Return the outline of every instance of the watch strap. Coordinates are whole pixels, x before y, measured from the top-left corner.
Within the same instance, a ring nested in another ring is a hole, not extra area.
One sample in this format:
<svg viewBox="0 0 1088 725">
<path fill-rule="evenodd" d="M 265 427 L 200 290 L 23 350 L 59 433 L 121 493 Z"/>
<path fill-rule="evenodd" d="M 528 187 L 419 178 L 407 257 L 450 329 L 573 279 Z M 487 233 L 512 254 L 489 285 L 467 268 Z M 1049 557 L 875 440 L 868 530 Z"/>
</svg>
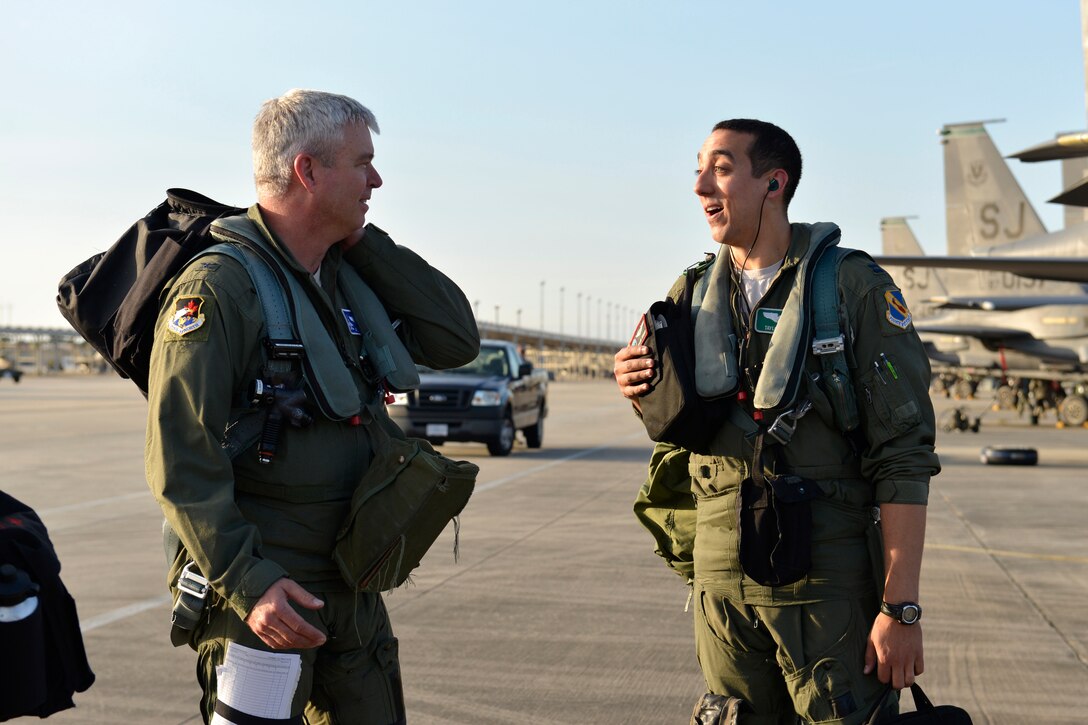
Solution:
<svg viewBox="0 0 1088 725">
<path fill-rule="evenodd" d="M 922 609 L 917 603 L 908 601 L 896 604 L 892 604 L 882 601 L 880 607 L 880 612 L 886 615 L 905 625 L 912 625 L 919 621 L 922 613 Z M 904 612 L 907 610 L 914 610 L 915 616 L 904 621 Z"/>
</svg>

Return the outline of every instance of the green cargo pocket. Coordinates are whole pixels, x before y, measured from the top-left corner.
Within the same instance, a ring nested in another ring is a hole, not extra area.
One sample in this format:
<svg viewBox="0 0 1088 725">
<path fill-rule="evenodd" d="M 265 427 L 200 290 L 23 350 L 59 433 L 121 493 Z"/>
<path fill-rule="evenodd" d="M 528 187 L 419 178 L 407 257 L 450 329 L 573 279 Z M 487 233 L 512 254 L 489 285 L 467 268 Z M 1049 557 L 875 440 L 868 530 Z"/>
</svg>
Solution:
<svg viewBox="0 0 1088 725">
<path fill-rule="evenodd" d="M 640 523 L 655 539 L 655 554 L 663 558 L 668 566 L 687 580 L 693 575 L 693 556 L 696 522 L 695 502 L 691 490 L 691 480 L 688 471 L 688 451 L 665 443 L 657 443 L 650 461 L 648 477 L 640 489 L 633 506 L 634 513 Z"/>
<path fill-rule="evenodd" d="M 875 674 L 867 675 L 863 674 L 864 644 L 869 629 L 862 621 L 856 601 L 825 602 L 818 606 L 836 605 L 849 609 L 849 621 L 842 635 L 833 645 L 817 655 L 805 666 L 786 676 L 785 682 L 798 714 L 810 723 L 837 722 L 849 718 L 848 722 L 860 722 L 884 689 Z"/>
</svg>

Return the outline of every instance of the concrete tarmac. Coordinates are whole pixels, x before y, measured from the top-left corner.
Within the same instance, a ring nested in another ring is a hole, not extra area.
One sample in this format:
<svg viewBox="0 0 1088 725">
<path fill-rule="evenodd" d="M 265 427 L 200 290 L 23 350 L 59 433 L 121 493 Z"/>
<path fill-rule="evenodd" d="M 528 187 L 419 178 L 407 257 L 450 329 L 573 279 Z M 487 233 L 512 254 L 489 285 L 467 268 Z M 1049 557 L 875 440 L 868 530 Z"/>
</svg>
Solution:
<svg viewBox="0 0 1088 725">
<path fill-rule="evenodd" d="M 688 589 L 652 554 L 652 541 L 631 515 L 631 503 L 643 479 L 650 443 L 610 382 L 553 384 L 543 449 L 530 451 L 520 443 L 509 458 L 490 458 L 481 444 L 446 445 L 443 453 L 481 464 L 479 486 L 462 518 L 457 563 L 452 530 L 446 530 L 415 574 L 412 585 L 386 596 L 394 628 L 399 640 L 410 723 L 685 723 L 703 686 L 693 651 L 690 613 L 683 612 Z M 932 483 L 922 588 L 927 672 L 919 680 L 933 702 L 962 705 L 978 723 L 1084 723 L 1082 693 L 1088 689 L 1088 490 L 1085 486 L 1088 431 L 1029 426 L 1010 413 L 989 413 L 982 401 L 969 403 L 969 415 L 983 414 L 981 432 L 941 433 L 937 442 L 945 471 Z M 105 377 L 25 378 L 19 385 L 0 380 L 0 488 L 35 508 L 48 527 L 63 565 L 62 578 L 77 603 L 96 684 L 75 697 L 77 707 L 49 718 L 58 723 L 198 723 L 194 653 L 170 647 L 159 509 L 143 483 L 142 454 L 146 404 L 130 382 Z M 981 465 L 979 449 L 988 444 L 1037 447 L 1041 461 L 1035 468 Z M 4 653 L 4 669 L 18 666 L 18 653 Z M 939 412 L 952 404 L 939 398 Z"/>
</svg>

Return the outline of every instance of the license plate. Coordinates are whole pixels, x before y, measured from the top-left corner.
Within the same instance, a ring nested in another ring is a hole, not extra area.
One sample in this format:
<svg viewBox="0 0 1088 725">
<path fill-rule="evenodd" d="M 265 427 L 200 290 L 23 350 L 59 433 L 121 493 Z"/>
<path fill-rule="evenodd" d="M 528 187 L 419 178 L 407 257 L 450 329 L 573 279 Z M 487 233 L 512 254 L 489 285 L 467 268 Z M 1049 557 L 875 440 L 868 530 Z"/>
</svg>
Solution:
<svg viewBox="0 0 1088 725">
<path fill-rule="evenodd" d="M 448 424 L 426 424 L 425 433 L 426 437 L 444 437 L 448 436 L 449 430 Z"/>
</svg>

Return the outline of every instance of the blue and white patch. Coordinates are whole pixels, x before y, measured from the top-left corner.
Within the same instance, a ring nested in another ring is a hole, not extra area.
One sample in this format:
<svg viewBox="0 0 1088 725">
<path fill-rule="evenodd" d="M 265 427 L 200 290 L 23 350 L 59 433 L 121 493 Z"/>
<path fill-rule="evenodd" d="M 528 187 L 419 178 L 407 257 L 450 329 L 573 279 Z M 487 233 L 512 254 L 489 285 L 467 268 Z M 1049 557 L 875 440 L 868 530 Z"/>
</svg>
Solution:
<svg viewBox="0 0 1088 725">
<path fill-rule="evenodd" d="M 904 330 L 908 328 L 912 321 L 912 315 L 908 308 L 901 290 L 887 290 L 884 295 L 887 305 L 886 317 L 891 324 Z"/>
<path fill-rule="evenodd" d="M 204 303 L 203 297 L 197 296 L 182 296 L 175 299 L 175 310 L 168 326 L 169 330 L 179 335 L 186 335 L 200 328 L 205 323 L 205 317 L 201 310 Z"/>
<path fill-rule="evenodd" d="M 341 312 L 344 318 L 350 333 L 355 336 L 360 336 L 361 332 L 355 321 L 353 314 L 350 309 L 342 308 Z"/>
</svg>

